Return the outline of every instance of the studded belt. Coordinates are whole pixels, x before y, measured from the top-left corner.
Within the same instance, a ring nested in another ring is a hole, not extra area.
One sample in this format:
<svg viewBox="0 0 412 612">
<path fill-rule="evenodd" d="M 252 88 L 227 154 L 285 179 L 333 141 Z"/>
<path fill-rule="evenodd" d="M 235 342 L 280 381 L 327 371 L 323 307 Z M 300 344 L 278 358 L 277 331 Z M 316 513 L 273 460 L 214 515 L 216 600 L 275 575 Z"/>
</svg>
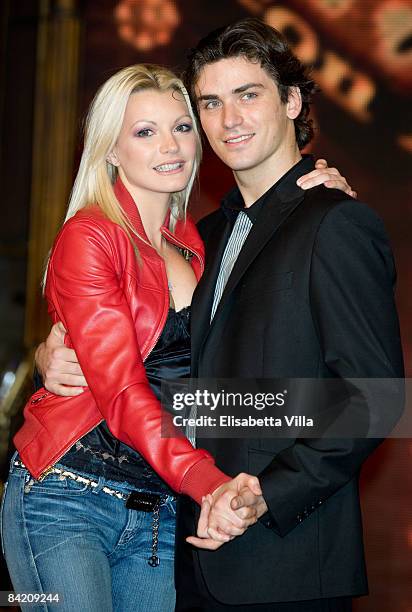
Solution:
<svg viewBox="0 0 412 612">
<path fill-rule="evenodd" d="M 160 507 L 167 497 L 166 495 L 135 491 L 133 491 L 127 494 L 103 485 L 100 490 L 104 493 L 123 501 L 128 509 L 138 510 L 146 512 L 153 512 L 152 525 L 152 554 L 147 563 L 152 567 L 156 567 L 160 564 L 160 560 L 157 554 L 160 519 Z M 52 474 L 58 474 L 61 480 L 69 479 L 93 488 L 99 487 L 99 483 L 89 478 L 80 475 L 68 470 L 59 468 L 52 466 L 45 472 L 39 480 L 42 481 L 48 476 Z M 28 493 L 36 481 L 32 476 L 25 486 L 24 491 Z M 27 469 L 22 460 L 16 459 L 13 463 L 14 466 Z"/>
</svg>

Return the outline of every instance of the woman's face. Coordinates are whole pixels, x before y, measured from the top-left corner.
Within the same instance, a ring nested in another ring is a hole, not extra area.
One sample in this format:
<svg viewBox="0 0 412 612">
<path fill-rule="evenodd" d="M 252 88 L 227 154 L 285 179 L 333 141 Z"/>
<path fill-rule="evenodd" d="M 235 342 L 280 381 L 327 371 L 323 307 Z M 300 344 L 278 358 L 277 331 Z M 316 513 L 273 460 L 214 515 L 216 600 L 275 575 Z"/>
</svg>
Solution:
<svg viewBox="0 0 412 612">
<path fill-rule="evenodd" d="M 144 90 L 131 95 L 128 101 L 120 133 L 116 145 L 108 157 L 109 161 L 118 167 L 120 177 L 132 193 L 138 197 L 149 193 L 171 193 L 181 191 L 186 187 L 192 172 L 196 151 L 196 139 L 191 118 L 182 94 L 172 90 L 162 92 L 155 90 Z"/>
</svg>

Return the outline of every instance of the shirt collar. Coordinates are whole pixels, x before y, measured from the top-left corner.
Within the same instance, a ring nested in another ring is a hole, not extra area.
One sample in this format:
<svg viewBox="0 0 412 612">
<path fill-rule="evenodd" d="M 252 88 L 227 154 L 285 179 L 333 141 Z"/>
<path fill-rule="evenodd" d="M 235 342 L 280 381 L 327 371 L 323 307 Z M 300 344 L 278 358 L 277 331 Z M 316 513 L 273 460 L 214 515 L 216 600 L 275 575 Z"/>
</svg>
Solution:
<svg viewBox="0 0 412 612">
<path fill-rule="evenodd" d="M 233 225 L 236 220 L 239 211 L 243 211 L 248 217 L 254 223 L 265 204 L 275 193 L 281 203 L 285 203 L 297 197 L 302 191 L 295 181 L 300 177 L 315 168 L 312 155 L 303 155 L 301 160 L 293 166 L 273 185 L 257 200 L 250 207 L 245 207 L 243 198 L 238 187 L 234 187 L 223 199 L 221 204 L 223 211 Z"/>
</svg>

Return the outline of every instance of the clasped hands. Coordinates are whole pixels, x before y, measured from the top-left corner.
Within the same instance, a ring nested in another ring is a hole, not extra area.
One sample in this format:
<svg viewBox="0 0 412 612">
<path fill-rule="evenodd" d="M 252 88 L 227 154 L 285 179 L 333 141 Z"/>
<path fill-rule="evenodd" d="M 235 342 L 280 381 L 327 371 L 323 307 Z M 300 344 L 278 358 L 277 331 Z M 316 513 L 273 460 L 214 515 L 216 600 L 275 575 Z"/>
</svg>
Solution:
<svg viewBox="0 0 412 612">
<path fill-rule="evenodd" d="M 222 485 L 212 493 L 203 498 L 197 529 L 197 535 L 186 538 L 187 542 L 198 548 L 210 550 L 216 550 L 225 543 L 242 534 L 262 516 L 267 510 L 267 506 L 263 498 L 258 478 L 245 473 L 240 474 Z"/>
</svg>

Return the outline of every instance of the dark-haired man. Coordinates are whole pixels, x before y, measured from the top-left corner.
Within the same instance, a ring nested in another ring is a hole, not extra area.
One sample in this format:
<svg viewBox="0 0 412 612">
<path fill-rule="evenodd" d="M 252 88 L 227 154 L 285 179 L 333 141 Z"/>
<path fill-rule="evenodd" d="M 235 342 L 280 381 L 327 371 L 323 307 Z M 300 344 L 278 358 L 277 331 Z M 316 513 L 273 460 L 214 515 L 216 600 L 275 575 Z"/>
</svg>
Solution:
<svg viewBox="0 0 412 612">
<path fill-rule="evenodd" d="M 233 170 L 237 186 L 223 201 L 220 209 L 202 220 L 198 226 L 206 245 L 208 264 L 192 301 L 192 376 L 203 378 L 395 378 L 404 376 L 397 316 L 393 298 L 394 264 L 382 223 L 371 210 L 340 192 L 319 187 L 305 192 L 295 183 L 315 166 L 311 158 L 301 156 L 300 149 L 310 141 L 313 132 L 308 117 L 313 82 L 277 31 L 252 18 L 212 32 L 192 51 L 185 79 L 197 108 L 204 131 L 215 153 Z M 193 503 L 186 501 L 178 522 L 176 579 L 177 585 L 177 610 L 255 610 L 279 612 L 350 611 L 352 597 L 367 593 L 358 492 L 358 472 L 363 462 L 379 443 L 377 439 L 264 439 L 260 440 L 198 439 L 198 444 L 211 452 L 220 468 L 232 475 L 242 471 L 258 475 L 263 495 L 254 502 L 262 519 L 242 536 L 221 546 L 207 537 L 205 520 L 209 507 L 205 507 L 197 533 L 205 538 L 189 537 L 193 550 L 184 545 L 184 536 L 196 527 L 188 521 Z M 247 490 L 242 499 L 253 503 Z M 212 503 L 221 504 L 217 492 Z"/>
<path fill-rule="evenodd" d="M 199 228 L 207 248 L 207 268 L 194 296 L 192 318 L 192 377 L 259 378 L 401 377 L 403 373 L 398 324 L 393 299 L 394 265 L 382 225 L 370 210 L 338 191 L 318 187 L 305 191 L 299 186 L 315 167 L 310 157 L 301 157 L 300 150 L 313 136 L 308 114 L 313 83 L 277 31 L 252 18 L 209 34 L 192 53 L 186 76 L 187 86 L 196 105 L 204 131 L 214 151 L 233 171 L 237 186 L 223 201 L 220 209 L 200 222 Z M 366 592 L 357 475 L 363 461 L 378 444 L 376 440 L 263 439 L 258 441 L 231 439 L 203 439 L 197 443 L 212 452 L 220 468 L 234 476 L 242 471 L 258 475 L 263 493 L 259 498 L 246 489 L 240 497 L 228 497 L 223 486 L 203 508 L 196 537 L 197 512 L 189 500 L 182 501 L 178 522 L 176 579 L 178 612 L 220 610 L 289 612 L 350 611 L 352 597 Z M 214 514 L 230 500 L 233 508 L 242 504 L 255 505 L 261 520 L 243 535 L 224 545 L 206 535 L 214 534 Z M 56 390 L 55 382 L 50 365 L 47 384 Z M 60 382 L 72 384 L 75 379 L 60 377 Z M 43 369 L 50 359 L 42 355 Z"/>
</svg>

